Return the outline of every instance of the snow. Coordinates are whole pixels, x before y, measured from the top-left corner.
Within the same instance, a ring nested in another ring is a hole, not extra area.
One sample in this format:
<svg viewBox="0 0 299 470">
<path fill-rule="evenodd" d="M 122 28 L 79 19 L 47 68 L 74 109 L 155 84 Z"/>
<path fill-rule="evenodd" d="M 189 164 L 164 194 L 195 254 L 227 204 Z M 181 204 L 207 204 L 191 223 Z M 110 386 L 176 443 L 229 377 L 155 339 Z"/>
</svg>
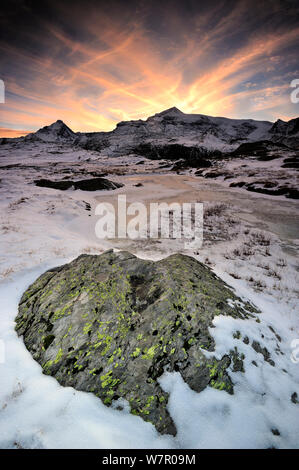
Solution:
<svg viewBox="0 0 299 470">
<path fill-rule="evenodd" d="M 39 140 L 43 142 L 63 142 L 71 140 L 73 141 L 76 137 L 76 134 L 67 126 L 61 120 L 57 120 L 56 122 L 48 126 L 46 126 L 40 129 L 35 133 L 31 133 L 26 136 L 24 140 L 26 141 L 35 140 Z"/>
<path fill-rule="evenodd" d="M 286 158 L 295 154 L 289 150 L 284 150 L 278 155 L 273 156 L 273 160 L 263 161 L 253 156 L 245 158 L 222 159 L 214 162 L 212 167 L 203 170 L 202 175 L 204 177 L 212 171 L 214 174 L 213 182 L 221 181 L 221 186 L 229 189 L 230 183 L 254 183 L 255 187 L 269 188 L 272 190 L 276 190 L 281 187 L 285 187 L 297 189 L 299 184 L 299 172 L 291 168 L 286 168 L 282 166 Z M 298 201 L 290 199 L 286 199 L 284 195 L 275 195 L 275 200 L 288 200 L 290 204 L 296 205 Z M 238 188 L 234 188 L 236 194 L 245 194 L 249 197 L 245 188 Z M 273 196 L 263 195 L 264 198 L 268 198 L 273 201 Z M 202 177 L 198 179 L 202 184 Z M 193 175 L 196 169 L 192 170 Z"/>
<path fill-rule="evenodd" d="M 0 338 L 5 344 L 5 362 L 0 364 L 0 448 L 7 448 L 250 448 L 299 448 L 299 405 L 291 401 L 292 393 L 299 393 L 299 364 L 291 362 L 292 340 L 299 338 L 298 297 L 298 234 L 294 229 L 299 207 L 296 202 L 228 188 L 225 181 L 210 182 L 190 175 L 174 175 L 158 169 L 157 161 L 136 166 L 140 158 L 129 157 L 117 159 L 99 158 L 96 153 L 48 144 L 28 144 L 24 147 L 1 146 L 0 165 L 21 165 L 1 170 L 0 201 L 1 250 L 0 255 Z M 211 266 L 215 273 L 235 289 L 238 295 L 248 299 L 260 309 L 259 322 L 254 319 L 241 320 L 220 316 L 216 318 L 210 332 L 216 343 L 215 354 L 219 357 L 236 346 L 245 354 L 244 372 L 229 372 L 234 383 L 235 395 L 208 387 L 199 394 L 190 389 L 178 373 L 165 373 L 160 379 L 161 386 L 170 393 L 169 411 L 179 431 L 176 437 L 159 435 L 152 425 L 128 413 L 128 406 L 122 411 L 106 407 L 96 396 L 60 386 L 53 378 L 43 375 L 41 367 L 34 361 L 14 329 L 18 303 L 22 293 L 37 277 L 51 267 L 65 263 L 82 253 L 100 253 L 108 248 L 127 249 L 144 258 L 158 259 L 183 248 L 178 242 L 117 240 L 103 241 L 96 239 L 94 231 L 95 220 L 94 209 L 99 201 L 114 201 L 120 193 L 126 193 L 128 201 L 205 201 L 205 208 L 211 209 L 205 220 L 204 247 L 191 255 Z M 63 167 L 71 172 L 83 169 L 112 171 L 109 179 L 125 183 L 125 187 L 110 192 L 59 191 L 35 186 L 32 181 L 43 176 L 61 180 Z M 274 367 L 250 346 L 255 340 L 268 350 L 275 363 Z M 259 162 L 260 168 L 269 168 L 265 162 Z M 212 212 L 218 204 L 223 204 L 222 209 Z M 85 201 L 91 205 L 91 212 L 86 210 Z M 122 176 L 119 169 L 127 169 L 128 173 Z M 240 332 L 241 338 L 233 337 L 236 331 Z M 271 430 L 278 430 L 281 435 L 274 435 Z M 242 342 L 246 335 L 250 344 Z M 140 181 L 143 187 L 133 186 Z"/>
<path fill-rule="evenodd" d="M 37 268 L 20 272 L 14 277 L 13 282 L 3 282 L 0 291 L 1 313 L 0 336 L 5 343 L 6 351 L 6 362 L 0 366 L 0 371 L 2 379 L 0 383 L 0 409 L 1 417 L 0 424 L 1 448 L 115 448 L 128 448 L 143 447 L 148 444 L 152 447 L 169 447 L 171 443 L 169 438 L 159 436 L 153 427 L 139 418 L 124 412 L 108 409 L 101 401 L 91 394 L 76 391 L 69 387 L 65 388 L 60 386 L 55 379 L 42 375 L 42 369 L 32 358 L 15 332 L 13 320 L 17 309 L 17 301 L 23 292 L 41 273 L 57 264 L 56 260 L 50 264 L 42 264 Z"/>
<path fill-rule="evenodd" d="M 292 336 L 284 308 L 277 308 L 277 304 L 270 300 L 266 301 L 255 295 L 254 301 L 262 310 L 261 323 L 257 323 L 253 320 L 243 321 L 219 316 L 213 323 L 215 328 L 209 330 L 216 341 L 216 356 L 220 357 L 235 344 L 240 352 L 244 352 L 246 358 L 244 366 L 246 373 L 234 373 L 235 387 L 235 396 L 230 396 L 219 391 L 207 389 L 198 394 L 190 390 L 179 374 L 165 374 L 161 381 L 164 391 L 172 392 L 169 407 L 172 416 L 180 431 L 178 437 L 184 446 L 198 448 L 231 447 L 233 442 L 233 448 L 263 448 L 278 447 L 283 448 L 298 447 L 298 411 L 290 399 L 295 387 L 299 386 L 298 364 L 290 364 L 289 346 L 282 348 L 283 356 L 280 352 L 275 355 L 275 368 L 264 362 L 261 354 L 258 363 L 258 367 L 252 364 L 253 360 L 257 361 L 256 355 L 251 347 L 245 344 L 239 339 L 231 340 L 231 331 L 238 330 L 243 336 L 248 336 L 250 340 L 259 338 L 264 333 L 265 344 L 271 351 L 275 350 L 276 341 L 274 335 L 269 329 L 268 324 L 274 325 L 277 331 L 283 331 L 282 344 L 289 345 Z M 280 436 L 274 436 L 271 429 L 280 431 Z M 281 325 L 281 318 L 285 319 L 285 325 Z"/>
<path fill-rule="evenodd" d="M 118 156 L 133 150 L 141 143 L 167 144 L 177 142 L 203 147 L 209 150 L 219 150 L 225 152 L 233 151 L 242 143 L 269 138 L 269 132 L 273 125 L 271 122 L 248 119 L 232 119 L 221 117 L 215 117 L 198 114 L 187 114 L 174 107 L 151 116 L 146 120 L 125 121 L 118 123 L 114 131 L 89 133 L 75 133 L 64 123 L 59 120 L 54 123 L 26 136 L 25 138 L 15 139 L 15 142 L 28 142 L 36 140 L 51 143 L 55 142 L 68 143 L 76 141 L 76 144 L 84 146 L 88 143 L 93 145 L 97 148 L 102 148 L 101 155 Z"/>
</svg>

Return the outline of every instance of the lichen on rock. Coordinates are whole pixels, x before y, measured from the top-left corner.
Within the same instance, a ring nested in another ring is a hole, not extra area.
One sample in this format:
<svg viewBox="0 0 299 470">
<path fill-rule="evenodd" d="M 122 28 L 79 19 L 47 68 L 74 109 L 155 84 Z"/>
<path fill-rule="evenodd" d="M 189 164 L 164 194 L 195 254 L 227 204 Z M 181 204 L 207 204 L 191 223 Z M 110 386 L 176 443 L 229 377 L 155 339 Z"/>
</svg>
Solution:
<svg viewBox="0 0 299 470">
<path fill-rule="evenodd" d="M 186 255 L 176 254 L 156 262 L 140 259 L 127 252 L 115 253 L 111 250 L 101 255 L 82 255 L 70 263 L 48 271 L 41 276 L 26 290 L 21 299 L 15 328 L 35 360 L 41 364 L 44 372 L 56 378 L 60 384 L 95 394 L 108 406 L 121 397 L 130 403 L 131 412 L 154 424 L 158 432 L 176 434 L 176 428 L 167 410 L 168 394 L 160 387 L 158 379 L 166 371 L 179 371 L 187 384 L 198 393 L 208 386 L 233 394 L 233 382 L 227 370 L 243 371 L 243 366 L 236 351 L 229 351 L 220 359 L 204 352 L 215 350 L 214 340 L 209 331 L 214 317 L 221 314 L 243 319 L 256 315 L 257 311 L 251 304 L 242 300 L 219 278 L 205 265 Z"/>
</svg>

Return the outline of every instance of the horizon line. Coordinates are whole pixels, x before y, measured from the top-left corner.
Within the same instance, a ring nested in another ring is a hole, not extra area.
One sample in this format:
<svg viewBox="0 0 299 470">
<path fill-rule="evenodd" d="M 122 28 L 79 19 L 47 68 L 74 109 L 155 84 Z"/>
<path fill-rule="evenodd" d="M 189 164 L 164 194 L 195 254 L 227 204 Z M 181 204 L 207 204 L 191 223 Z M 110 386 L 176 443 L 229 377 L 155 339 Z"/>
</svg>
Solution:
<svg viewBox="0 0 299 470">
<path fill-rule="evenodd" d="M 215 116 L 199 113 L 186 113 L 182 111 L 176 106 L 171 107 L 166 109 L 149 116 L 144 119 L 140 118 L 128 120 L 122 120 L 117 122 L 114 128 L 110 130 L 85 131 L 84 130 L 74 131 L 66 122 L 60 119 L 44 125 L 35 130 L 23 130 L 15 129 L 8 127 L 0 127 L 0 139 L 5 138 L 16 138 L 25 137 L 30 134 L 33 134 L 46 127 L 49 127 L 59 121 L 66 125 L 73 133 L 90 134 L 94 133 L 101 132 L 107 133 L 112 132 L 116 129 L 119 123 L 124 122 L 142 121 L 146 121 L 150 118 L 163 113 L 166 113 L 167 111 L 176 110 L 185 115 L 204 116 L 215 118 L 221 118 L 230 120 L 241 121 L 245 120 L 247 121 L 264 122 L 268 122 L 273 124 L 278 121 L 288 122 L 299 117 L 299 116 L 285 120 L 279 117 L 274 121 L 258 119 L 248 118 L 233 118 L 225 116 Z M 16 134 L 14 135 L 3 135 L 3 132 L 10 134 Z"/>
</svg>

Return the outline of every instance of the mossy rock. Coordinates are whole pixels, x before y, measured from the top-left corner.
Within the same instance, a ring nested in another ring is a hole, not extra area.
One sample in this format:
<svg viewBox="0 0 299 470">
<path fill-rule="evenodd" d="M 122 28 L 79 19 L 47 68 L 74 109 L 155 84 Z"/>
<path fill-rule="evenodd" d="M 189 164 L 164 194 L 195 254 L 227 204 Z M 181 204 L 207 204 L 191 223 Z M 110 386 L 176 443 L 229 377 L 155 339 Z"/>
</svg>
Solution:
<svg viewBox="0 0 299 470">
<path fill-rule="evenodd" d="M 256 315 L 257 311 L 252 305 L 238 298 L 230 287 L 219 278 L 205 265 L 188 256 L 176 254 L 157 262 L 142 260 L 127 252 L 114 253 L 112 250 L 101 255 L 82 255 L 70 263 L 48 271 L 41 276 L 26 290 L 21 299 L 16 320 L 16 330 L 24 339 L 25 344 L 35 360 L 41 364 L 45 373 L 55 377 L 60 384 L 96 394 L 109 407 L 114 399 L 123 398 L 130 402 L 131 412 L 154 424 L 159 432 L 176 434 L 175 426 L 167 410 L 168 394 L 161 389 L 157 379 L 166 371 L 179 371 L 186 383 L 198 393 L 208 386 L 233 394 L 233 382 L 227 370 L 235 359 L 229 352 L 219 360 L 204 351 L 214 351 L 214 341 L 209 332 L 214 317 L 221 314 L 243 319 Z"/>
</svg>

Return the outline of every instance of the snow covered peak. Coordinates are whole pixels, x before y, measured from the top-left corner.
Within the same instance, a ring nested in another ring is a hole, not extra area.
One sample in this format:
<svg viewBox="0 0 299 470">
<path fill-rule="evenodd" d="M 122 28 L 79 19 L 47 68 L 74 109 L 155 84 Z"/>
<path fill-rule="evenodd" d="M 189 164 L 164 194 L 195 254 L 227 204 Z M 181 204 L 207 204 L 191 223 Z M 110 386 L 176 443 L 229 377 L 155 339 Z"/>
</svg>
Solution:
<svg viewBox="0 0 299 470">
<path fill-rule="evenodd" d="M 143 120 L 121 121 L 113 131 L 88 133 L 73 132 L 62 120 L 58 120 L 50 125 L 44 127 L 35 132 L 19 139 L 27 141 L 48 142 L 79 146 L 88 149 L 96 150 L 110 156 L 117 156 L 126 153 L 134 153 L 141 144 L 164 145 L 176 143 L 185 146 L 194 146 L 209 151 L 220 151 L 224 153 L 233 151 L 238 148 L 241 144 L 266 140 L 276 143 L 280 143 L 294 149 L 299 147 L 299 117 L 286 122 L 279 119 L 275 123 L 267 121 L 259 121 L 251 119 L 236 119 L 184 113 L 176 107 L 172 107 Z"/>
<path fill-rule="evenodd" d="M 63 127 L 67 127 L 65 123 L 61 120 L 57 120 L 57 121 L 48 126 L 48 128 L 57 129 L 61 129 Z"/>
<path fill-rule="evenodd" d="M 273 123 L 265 121 L 255 121 L 251 119 L 243 120 L 207 116 L 200 114 L 186 114 L 174 106 L 150 117 L 146 121 L 140 120 L 126 121 L 119 123 L 113 131 L 105 133 L 82 136 L 78 136 L 76 144 L 81 145 L 85 148 L 101 151 L 106 155 L 113 156 L 122 155 L 126 153 L 136 153 L 142 144 L 159 145 L 177 144 L 185 146 L 194 146 L 210 152 L 216 151 L 229 152 L 236 149 L 241 143 L 259 140 L 267 134 Z"/>
<path fill-rule="evenodd" d="M 182 116 L 184 113 L 177 108 L 176 107 L 172 107 L 170 108 L 165 110 L 159 113 L 156 113 L 154 117 L 160 116 L 158 117 L 173 116 Z"/>
<path fill-rule="evenodd" d="M 57 142 L 72 141 L 76 138 L 76 134 L 61 120 L 57 120 L 57 121 L 48 126 L 46 126 L 40 129 L 35 133 L 29 134 L 26 136 L 26 140 L 41 140 L 45 142 Z"/>
</svg>

